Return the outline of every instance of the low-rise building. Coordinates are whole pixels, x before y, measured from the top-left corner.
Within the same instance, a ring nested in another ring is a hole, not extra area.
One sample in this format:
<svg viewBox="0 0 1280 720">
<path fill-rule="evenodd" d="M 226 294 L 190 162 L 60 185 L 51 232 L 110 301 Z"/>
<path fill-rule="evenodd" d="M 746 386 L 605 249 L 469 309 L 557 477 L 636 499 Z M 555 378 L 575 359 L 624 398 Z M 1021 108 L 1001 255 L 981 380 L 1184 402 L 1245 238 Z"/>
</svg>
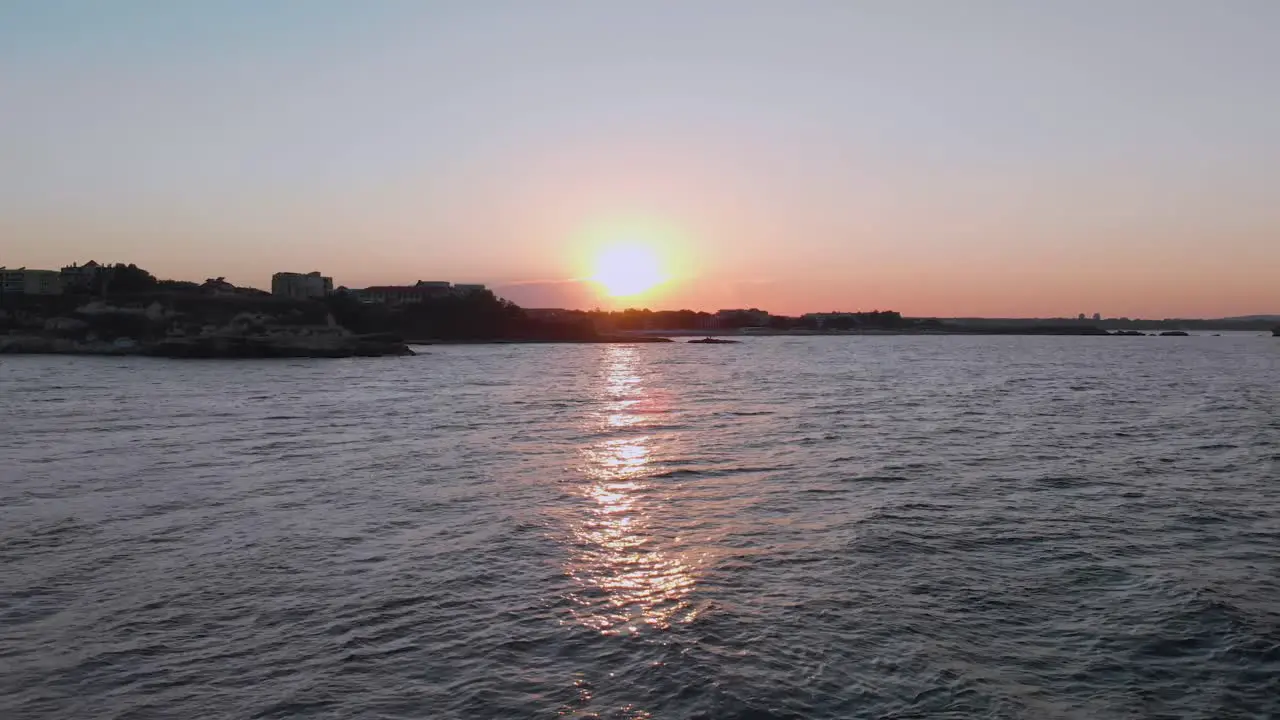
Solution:
<svg viewBox="0 0 1280 720">
<path fill-rule="evenodd" d="M 740 327 L 763 326 L 768 324 L 770 317 L 769 312 L 753 308 L 748 309 L 723 309 L 718 311 L 714 317 L 717 326 L 727 328 Z"/>
<path fill-rule="evenodd" d="M 858 327 L 861 323 L 861 319 L 857 313 L 845 312 L 816 312 L 803 314 L 800 319 L 803 323 L 812 328 L 822 330 L 847 330 Z"/>
<path fill-rule="evenodd" d="M 56 295 L 62 293 L 61 275 L 58 271 L 21 268 L 6 268 L 0 267 L 0 293 L 7 294 L 46 295 Z"/>
<path fill-rule="evenodd" d="M 333 293 L 333 281 L 331 277 L 323 276 L 317 271 L 306 273 L 280 272 L 274 274 L 272 278 L 272 294 L 277 296 L 300 299 L 322 298 Z"/>
<path fill-rule="evenodd" d="M 475 284 L 459 283 L 453 285 L 452 290 L 454 295 L 461 296 L 471 295 L 469 294 L 484 292 L 488 288 L 483 284 Z"/>
<path fill-rule="evenodd" d="M 428 300 L 447 297 L 455 293 L 455 288 L 448 281 L 419 281 L 413 285 L 393 286 L 373 286 L 360 290 L 355 291 L 358 298 L 366 303 L 394 305 L 403 304 L 415 304 L 424 302 Z"/>
<path fill-rule="evenodd" d="M 83 265 L 72 264 L 61 269 L 60 274 L 63 292 L 72 293 L 88 293 L 101 289 L 103 276 L 107 273 L 107 268 L 91 260 Z"/>
</svg>

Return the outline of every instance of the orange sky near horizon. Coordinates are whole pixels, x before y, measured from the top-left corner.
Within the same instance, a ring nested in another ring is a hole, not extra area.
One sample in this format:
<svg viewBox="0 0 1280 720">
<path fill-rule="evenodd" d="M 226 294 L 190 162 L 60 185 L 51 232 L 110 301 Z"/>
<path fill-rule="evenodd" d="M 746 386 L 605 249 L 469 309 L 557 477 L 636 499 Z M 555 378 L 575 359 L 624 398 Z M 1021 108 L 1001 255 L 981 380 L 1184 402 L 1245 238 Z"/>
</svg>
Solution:
<svg viewBox="0 0 1280 720">
<path fill-rule="evenodd" d="M 812 245 L 789 243 L 778 229 L 756 224 L 749 213 L 722 232 L 703 222 L 701 235 L 686 234 L 672 244 L 635 234 L 618 236 L 640 244 L 675 245 L 679 257 L 672 278 L 652 290 L 628 298 L 610 299 L 591 288 L 583 265 L 609 245 L 607 238 L 586 244 L 569 230 L 553 230 L 547 242 L 511 243 L 491 272 L 483 257 L 450 267 L 448 259 L 433 251 L 416 253 L 412 239 L 380 244 L 373 228 L 354 228 L 351 244 L 318 229 L 315 241 L 302 251 L 275 247 L 264 236 L 258 249 L 173 242 L 147 242 L 147 233 L 111 237 L 112 221 L 98 221 L 77 236 L 103 239 L 77 243 L 79 255 L 54 247 L 32 247 L 18 256 L 4 248 L 0 264 L 49 268 L 87 260 L 136 262 L 161 276 L 197 280 L 221 275 L 243 286 L 269 287 L 271 271 L 320 269 L 346 286 L 409 283 L 422 278 L 485 282 L 527 306 L 687 308 L 712 311 L 727 307 L 758 307 L 782 314 L 832 310 L 894 309 L 912 316 L 1056 317 L 1098 312 L 1110 317 L 1213 317 L 1280 312 L 1276 253 L 1261 242 L 1239 242 L 1233 252 L 1205 253 L 1169 242 L 1164 248 L 1062 242 L 1009 246 L 984 244 L 965 238 L 966 233 L 939 231 L 932 243 L 908 243 L 867 231 Z M 226 233 L 235 247 L 258 234 L 232 230 Z M 13 234 L 0 218 L 0 233 Z M 509 269 L 513 260 L 529 272 Z"/>
<path fill-rule="evenodd" d="M 593 307 L 626 304 L 706 310 L 752 305 L 777 313 L 891 308 L 912 316 L 1056 317 L 1098 312 L 1110 317 L 1216 317 L 1280 312 L 1280 97 L 1274 91 L 1280 4 L 1239 0 L 1216 4 L 1169 0 L 1107 4 L 812 3 L 803 14 L 768 0 L 620 1 L 616 3 L 387 3 L 368 8 L 340 2 L 186 4 L 124 0 L 111 7 L 84 1 L 73 14 L 37 2 L 0 8 L 0 158 L 0 265 L 54 268 L 72 262 L 134 262 L 161 276 L 268 287 L 273 271 L 322 271 L 347 287 L 432 280 L 487 283 L 527 306 Z M 594 258 L 617 242 L 649 246 L 662 257 L 669 280 L 651 291 L 614 303 L 584 288 Z"/>
</svg>

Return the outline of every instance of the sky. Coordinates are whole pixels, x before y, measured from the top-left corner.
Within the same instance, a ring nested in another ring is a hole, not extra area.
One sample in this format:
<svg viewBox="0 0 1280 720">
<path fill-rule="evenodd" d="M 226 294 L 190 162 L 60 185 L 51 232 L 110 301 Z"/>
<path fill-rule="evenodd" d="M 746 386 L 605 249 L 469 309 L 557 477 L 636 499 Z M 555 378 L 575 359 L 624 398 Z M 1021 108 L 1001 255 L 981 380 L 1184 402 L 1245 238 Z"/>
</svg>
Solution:
<svg viewBox="0 0 1280 720">
<path fill-rule="evenodd" d="M 431 280 L 486 283 L 533 307 L 601 305 L 584 280 L 602 248 L 624 241 L 653 248 L 668 275 L 665 284 L 627 304 L 703 309 L 754 306 L 780 313 L 891 308 L 910 315 L 1205 317 L 1280 312 L 1280 4 L 1272 0 L 1117 0 L 1110 2 L 991 0 L 509 0 L 218 0 L 4 0 L 0 2 L 0 265 L 56 268 L 74 261 L 134 262 L 163 277 L 267 286 L 272 272 L 321 270 L 346 287 Z"/>
</svg>

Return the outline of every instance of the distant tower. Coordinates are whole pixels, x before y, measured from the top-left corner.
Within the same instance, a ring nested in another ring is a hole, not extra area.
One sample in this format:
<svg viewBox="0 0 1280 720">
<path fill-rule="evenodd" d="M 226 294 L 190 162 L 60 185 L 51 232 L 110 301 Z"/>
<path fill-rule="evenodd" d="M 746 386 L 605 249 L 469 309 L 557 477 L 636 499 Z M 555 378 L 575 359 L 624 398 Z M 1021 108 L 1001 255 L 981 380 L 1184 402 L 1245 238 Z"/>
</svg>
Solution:
<svg viewBox="0 0 1280 720">
<path fill-rule="evenodd" d="M 1097 313 L 1095 312 L 1093 316 L 1093 320 L 1096 322 L 1100 322 L 1102 320 L 1102 316 L 1101 313 Z"/>
</svg>

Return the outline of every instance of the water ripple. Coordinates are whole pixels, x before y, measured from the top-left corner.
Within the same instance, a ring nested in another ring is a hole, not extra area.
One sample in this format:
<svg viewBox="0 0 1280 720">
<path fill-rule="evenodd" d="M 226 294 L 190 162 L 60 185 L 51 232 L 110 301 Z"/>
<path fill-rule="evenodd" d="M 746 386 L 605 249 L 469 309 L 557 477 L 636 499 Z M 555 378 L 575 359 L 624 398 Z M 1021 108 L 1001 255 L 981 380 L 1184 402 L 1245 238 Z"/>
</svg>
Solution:
<svg viewBox="0 0 1280 720">
<path fill-rule="evenodd" d="M 680 346 L 441 346 L 404 362 L 176 363 L 142 359 L 0 358 L 0 455 L 0 717 L 9 718 L 741 718 L 1278 718 L 1280 713 L 1280 503 L 1273 489 L 1280 457 L 1280 347 L 1267 338 L 1222 336 L 1158 346 L 1099 338 L 754 338 L 709 360 Z"/>
</svg>

